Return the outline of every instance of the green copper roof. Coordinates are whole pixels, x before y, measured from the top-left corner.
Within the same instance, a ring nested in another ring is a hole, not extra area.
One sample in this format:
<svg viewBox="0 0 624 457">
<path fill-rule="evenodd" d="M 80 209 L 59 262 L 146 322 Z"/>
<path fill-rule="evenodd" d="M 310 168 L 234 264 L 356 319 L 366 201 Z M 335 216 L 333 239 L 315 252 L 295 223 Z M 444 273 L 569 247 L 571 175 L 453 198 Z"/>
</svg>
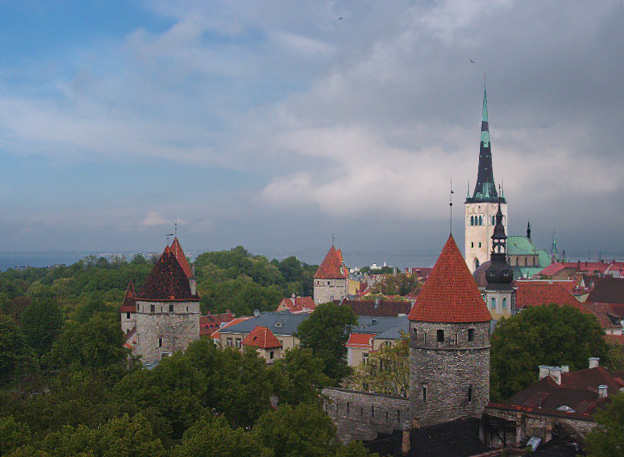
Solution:
<svg viewBox="0 0 624 457">
<path fill-rule="evenodd" d="M 538 253 L 538 257 L 539 263 L 542 268 L 544 268 L 548 266 L 552 263 L 552 259 L 548 252 L 546 250 L 540 249 L 536 252 Z"/>
<path fill-rule="evenodd" d="M 507 240 L 507 249 L 508 255 L 534 255 L 538 253 L 536 248 L 531 239 L 521 236 L 509 236 Z"/>
</svg>

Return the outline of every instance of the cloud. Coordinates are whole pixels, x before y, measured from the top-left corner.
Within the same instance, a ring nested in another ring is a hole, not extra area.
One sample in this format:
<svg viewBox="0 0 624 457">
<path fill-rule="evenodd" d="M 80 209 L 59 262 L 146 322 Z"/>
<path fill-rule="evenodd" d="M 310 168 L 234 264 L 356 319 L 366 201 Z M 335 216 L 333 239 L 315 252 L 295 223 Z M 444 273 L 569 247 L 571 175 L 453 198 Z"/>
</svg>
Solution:
<svg viewBox="0 0 624 457">
<path fill-rule="evenodd" d="M 171 224 L 171 221 L 164 219 L 161 215 L 154 211 L 148 213 L 144 220 L 141 222 L 141 226 L 148 227 L 159 226 L 164 225 Z"/>
</svg>

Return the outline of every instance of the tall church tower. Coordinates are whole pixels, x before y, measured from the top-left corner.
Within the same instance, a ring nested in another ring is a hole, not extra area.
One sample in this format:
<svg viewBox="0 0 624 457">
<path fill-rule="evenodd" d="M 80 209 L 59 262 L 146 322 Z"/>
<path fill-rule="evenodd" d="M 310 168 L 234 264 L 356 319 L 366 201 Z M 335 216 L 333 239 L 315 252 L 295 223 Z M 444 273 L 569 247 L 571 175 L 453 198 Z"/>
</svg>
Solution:
<svg viewBox="0 0 624 457">
<path fill-rule="evenodd" d="M 472 274 L 480 265 L 489 260 L 489 256 L 492 249 L 492 236 L 496 222 L 495 218 L 500 200 L 501 210 L 504 217 L 503 222 L 505 230 L 507 225 L 507 205 L 503 195 L 498 195 L 493 175 L 492 158 L 488 118 L 487 97 L 486 89 L 484 84 L 484 91 L 482 113 L 481 137 L 478 174 L 477 182 L 472 197 L 468 194 L 465 204 L 465 260 Z"/>
</svg>

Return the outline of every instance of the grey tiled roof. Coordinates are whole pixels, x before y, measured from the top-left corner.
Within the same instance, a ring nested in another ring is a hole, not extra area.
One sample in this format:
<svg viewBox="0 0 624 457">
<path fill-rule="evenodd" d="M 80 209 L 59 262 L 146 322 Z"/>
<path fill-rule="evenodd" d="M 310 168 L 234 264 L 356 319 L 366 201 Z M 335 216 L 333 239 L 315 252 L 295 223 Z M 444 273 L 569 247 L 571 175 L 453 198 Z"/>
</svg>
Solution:
<svg viewBox="0 0 624 457">
<path fill-rule="evenodd" d="M 218 332 L 222 334 L 235 333 L 250 333 L 256 326 L 263 326 L 268 328 L 276 335 L 293 335 L 296 331 L 300 323 L 309 317 L 310 313 L 292 313 L 285 311 L 283 312 L 268 312 L 252 318 L 238 324 L 230 326 Z"/>
<path fill-rule="evenodd" d="M 358 316 L 358 327 L 352 330 L 353 333 L 372 334 L 378 335 L 379 338 L 392 339 L 391 335 L 396 335 L 396 339 L 400 338 L 401 331 L 408 333 L 409 331 L 409 321 L 407 316 L 395 317 L 384 317 Z"/>
</svg>

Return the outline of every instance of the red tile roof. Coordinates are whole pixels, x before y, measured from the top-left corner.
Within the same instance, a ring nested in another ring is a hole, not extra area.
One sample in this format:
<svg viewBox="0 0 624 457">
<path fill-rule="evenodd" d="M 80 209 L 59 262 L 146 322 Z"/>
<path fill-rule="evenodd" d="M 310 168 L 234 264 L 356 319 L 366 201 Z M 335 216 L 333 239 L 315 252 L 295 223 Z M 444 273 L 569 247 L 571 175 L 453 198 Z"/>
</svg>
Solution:
<svg viewBox="0 0 624 457">
<path fill-rule="evenodd" d="M 603 278 L 598 279 L 588 297 L 587 301 L 595 302 L 624 304 L 624 278 L 616 278 L 608 276 Z"/>
<path fill-rule="evenodd" d="M 348 342 L 346 343 L 346 347 L 359 348 L 372 348 L 371 341 L 377 335 L 371 334 L 351 333 Z"/>
<path fill-rule="evenodd" d="M 136 308 L 135 293 L 134 286 L 131 280 L 129 284 L 128 284 L 124 299 L 120 311 L 121 313 L 136 312 Z"/>
<path fill-rule="evenodd" d="M 200 299 L 197 294 L 191 294 L 189 279 L 187 275 L 174 254 L 169 247 L 166 247 L 163 253 L 150 273 L 136 297 L 138 299 L 152 301 L 199 301 Z"/>
<path fill-rule="evenodd" d="M 413 303 L 404 301 L 381 301 L 378 303 L 374 301 L 347 300 L 343 300 L 341 305 L 351 307 L 355 314 L 361 316 L 397 316 L 400 314 L 409 314 Z"/>
<path fill-rule="evenodd" d="M 315 279 L 344 279 L 348 277 L 348 274 L 342 266 L 342 255 L 337 251 L 333 245 L 332 246 L 328 253 L 316 272 L 314 276 Z"/>
<path fill-rule="evenodd" d="M 173 241 L 169 249 L 175 256 L 178 262 L 188 278 L 192 278 L 194 276 L 191 268 L 187 260 L 183 250 L 176 236 Z"/>
<path fill-rule="evenodd" d="M 313 311 L 316 306 L 312 297 L 307 296 L 305 297 L 285 298 L 281 300 L 276 310 L 279 311 L 284 311 L 297 312 L 307 310 Z"/>
<path fill-rule="evenodd" d="M 261 326 L 256 326 L 242 342 L 241 345 L 267 349 L 278 348 L 282 346 L 282 345 L 276 337 L 267 327 Z"/>
<path fill-rule="evenodd" d="M 508 403 L 512 405 L 530 408 L 539 408 L 539 412 L 546 413 L 555 412 L 560 407 L 565 405 L 573 409 L 576 413 L 592 415 L 598 407 L 609 401 L 611 397 L 618 394 L 620 388 L 624 386 L 624 382 L 621 377 L 623 373 L 612 373 L 603 366 L 594 368 L 565 373 L 561 374 L 561 382 L 559 386 L 549 375 L 512 397 Z M 597 387 L 601 385 L 606 385 L 609 397 L 599 399 Z"/>
<path fill-rule="evenodd" d="M 200 336 L 207 336 L 211 335 L 214 331 L 218 330 L 222 323 L 226 323 L 231 321 L 235 318 L 229 310 L 225 313 L 217 314 L 209 314 L 205 316 L 200 316 Z"/>
<path fill-rule="evenodd" d="M 556 304 L 560 306 L 569 305 L 584 312 L 588 312 L 587 308 L 580 302 L 567 290 L 561 284 L 542 282 L 543 283 L 534 282 L 516 281 L 516 305 L 519 310 L 528 306 L 538 306 L 552 304 Z"/>
<path fill-rule="evenodd" d="M 471 274 L 451 234 L 445 245 L 431 273 L 422 288 L 415 304 L 409 314 L 409 319 L 414 321 L 435 322 L 486 322 L 491 320 L 491 316 Z"/>
<path fill-rule="evenodd" d="M 607 262 L 601 261 L 599 262 L 578 261 L 576 262 L 554 263 L 545 268 L 537 274 L 544 276 L 551 276 L 566 268 L 574 269 L 576 272 L 580 272 L 596 274 L 610 274 L 619 273 L 620 275 L 624 275 L 624 262 L 616 262 L 618 261 Z"/>
</svg>

